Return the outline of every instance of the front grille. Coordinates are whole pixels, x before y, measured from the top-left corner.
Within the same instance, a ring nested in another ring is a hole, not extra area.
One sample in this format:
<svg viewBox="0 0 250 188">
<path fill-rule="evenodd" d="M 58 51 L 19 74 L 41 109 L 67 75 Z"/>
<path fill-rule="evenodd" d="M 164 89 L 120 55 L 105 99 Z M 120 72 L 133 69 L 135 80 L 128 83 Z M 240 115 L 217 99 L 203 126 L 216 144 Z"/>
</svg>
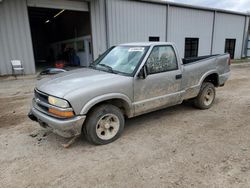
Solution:
<svg viewBox="0 0 250 188">
<path fill-rule="evenodd" d="M 36 90 L 35 91 L 35 98 L 36 98 L 42 101 L 43 102 L 48 103 L 48 95 L 44 94 L 43 93 Z"/>
<path fill-rule="evenodd" d="M 44 111 L 48 112 L 49 111 L 48 107 L 46 107 L 42 105 L 37 103 L 37 106 L 44 110 Z"/>
<path fill-rule="evenodd" d="M 48 95 L 45 95 L 47 94 L 41 92 L 37 90 L 34 90 L 35 101 L 36 105 L 39 109 L 37 110 L 42 110 L 44 112 L 48 113 L 48 107 L 45 106 L 40 103 L 41 102 L 48 104 Z"/>
</svg>

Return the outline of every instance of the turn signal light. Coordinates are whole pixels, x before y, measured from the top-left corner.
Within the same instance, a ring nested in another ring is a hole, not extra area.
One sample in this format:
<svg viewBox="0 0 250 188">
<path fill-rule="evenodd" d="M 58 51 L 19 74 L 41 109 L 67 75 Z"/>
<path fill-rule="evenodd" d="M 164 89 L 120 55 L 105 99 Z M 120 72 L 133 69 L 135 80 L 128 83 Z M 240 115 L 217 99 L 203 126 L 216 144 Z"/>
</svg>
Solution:
<svg viewBox="0 0 250 188">
<path fill-rule="evenodd" d="M 69 118 L 74 116 L 74 113 L 71 111 L 63 111 L 65 112 L 61 111 L 55 109 L 49 108 L 49 112 L 55 115 L 60 117 Z"/>
</svg>

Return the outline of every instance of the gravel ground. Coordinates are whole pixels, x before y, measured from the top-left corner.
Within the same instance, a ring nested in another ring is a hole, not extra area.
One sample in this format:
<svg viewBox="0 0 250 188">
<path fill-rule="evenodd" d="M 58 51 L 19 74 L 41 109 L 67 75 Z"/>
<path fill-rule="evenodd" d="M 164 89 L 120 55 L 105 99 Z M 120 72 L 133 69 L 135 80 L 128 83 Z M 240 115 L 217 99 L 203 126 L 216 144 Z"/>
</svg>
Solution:
<svg viewBox="0 0 250 188">
<path fill-rule="evenodd" d="M 44 130 L 25 116 L 29 110 L 34 86 L 36 80 L 32 78 L 13 80 L 5 78 L 0 78 L 0 183 L 0 187 L 203 187 L 250 187 L 250 73 L 250 64 L 232 66 L 232 76 L 224 87 L 217 89 L 217 95 L 215 103 L 211 109 L 203 111 L 195 109 L 187 103 L 127 120 L 125 130 L 121 138 L 115 142 L 104 146 L 93 146 L 80 139 L 68 149 L 63 148 L 61 144 L 69 141 Z"/>
</svg>

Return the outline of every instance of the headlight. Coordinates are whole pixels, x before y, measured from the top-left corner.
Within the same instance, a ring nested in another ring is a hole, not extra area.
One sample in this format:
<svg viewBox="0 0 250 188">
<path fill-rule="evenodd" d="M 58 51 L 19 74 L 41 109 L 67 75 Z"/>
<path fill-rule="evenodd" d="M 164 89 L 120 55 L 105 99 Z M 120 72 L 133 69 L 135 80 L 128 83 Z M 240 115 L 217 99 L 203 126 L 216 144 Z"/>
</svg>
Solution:
<svg viewBox="0 0 250 188">
<path fill-rule="evenodd" d="M 50 96 L 48 98 L 48 102 L 53 105 L 59 107 L 63 108 L 67 108 L 70 107 L 68 102 L 65 100 Z"/>
</svg>

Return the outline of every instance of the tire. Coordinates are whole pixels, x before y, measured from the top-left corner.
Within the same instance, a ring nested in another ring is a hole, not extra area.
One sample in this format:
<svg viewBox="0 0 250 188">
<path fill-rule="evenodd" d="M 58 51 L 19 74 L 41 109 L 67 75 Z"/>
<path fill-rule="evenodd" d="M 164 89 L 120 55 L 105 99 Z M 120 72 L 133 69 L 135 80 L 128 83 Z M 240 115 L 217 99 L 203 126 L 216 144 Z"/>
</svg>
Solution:
<svg viewBox="0 0 250 188">
<path fill-rule="evenodd" d="M 213 105 L 216 94 L 215 88 L 213 84 L 209 82 L 204 82 L 201 87 L 200 91 L 198 95 L 194 100 L 194 106 L 197 108 L 204 110 L 204 109 L 208 109 Z"/>
<path fill-rule="evenodd" d="M 95 108 L 89 113 L 85 123 L 83 127 L 83 132 L 88 142 L 92 144 L 98 145 L 102 145 L 110 143 L 118 139 L 123 131 L 125 122 L 124 117 L 120 109 L 117 107 L 113 105 L 108 104 L 105 104 L 98 106 Z"/>
</svg>

